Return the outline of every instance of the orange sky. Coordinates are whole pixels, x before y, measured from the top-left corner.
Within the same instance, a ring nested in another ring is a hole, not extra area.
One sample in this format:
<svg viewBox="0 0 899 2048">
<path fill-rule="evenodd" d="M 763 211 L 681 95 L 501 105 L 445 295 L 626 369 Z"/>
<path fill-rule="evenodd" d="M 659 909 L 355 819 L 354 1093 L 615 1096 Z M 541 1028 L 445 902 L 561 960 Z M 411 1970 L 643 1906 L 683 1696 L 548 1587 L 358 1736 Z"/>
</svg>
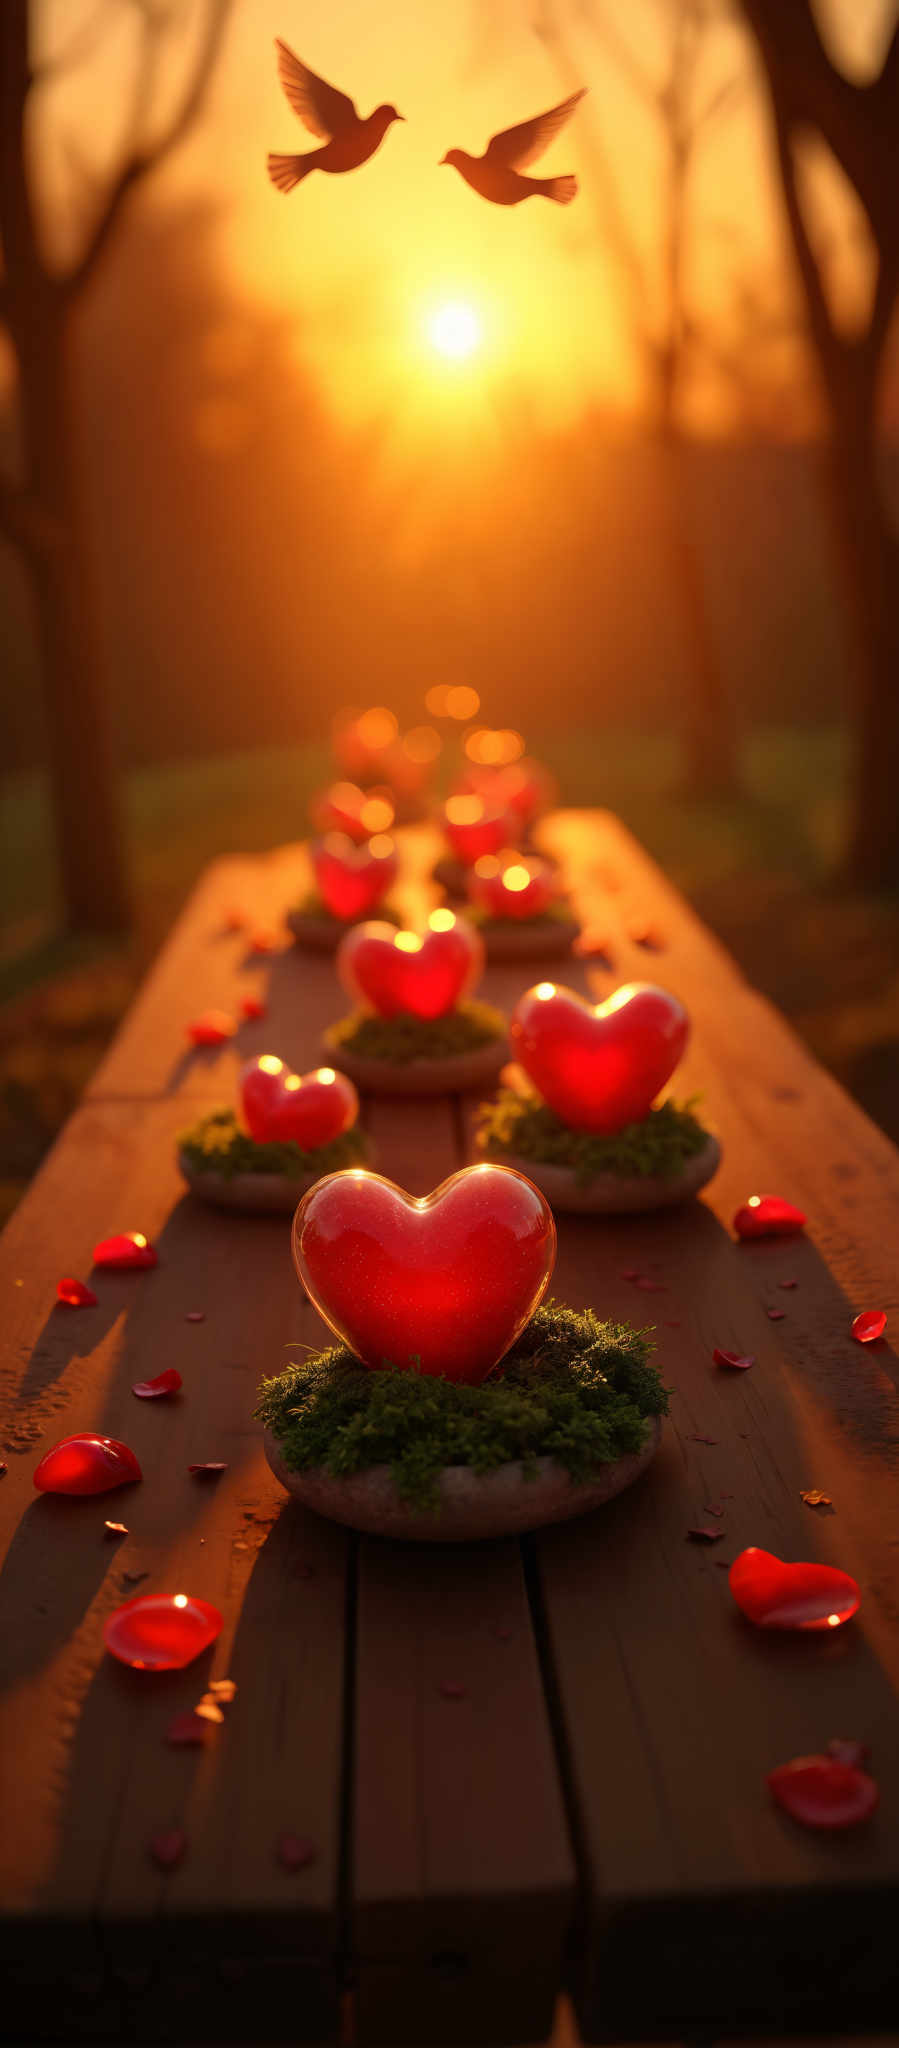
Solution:
<svg viewBox="0 0 899 2048">
<path fill-rule="evenodd" d="M 186 189 L 214 191 L 222 203 L 224 253 L 242 287 L 297 316 L 297 343 L 342 414 L 356 421 L 389 411 L 400 441 L 433 431 L 463 447 L 527 413 L 564 424 L 595 403 L 631 412 L 641 404 L 640 368 L 617 266 L 602 242 L 591 184 L 589 134 L 603 142 L 644 268 L 648 318 L 655 317 L 661 161 L 654 122 L 570 0 L 558 0 L 578 75 L 591 94 L 545 159 L 546 171 L 578 171 L 583 190 L 570 209 L 534 201 L 512 211 L 487 206 L 436 160 L 453 144 L 480 151 L 491 132 L 557 102 L 572 86 L 530 30 L 528 0 L 388 0 L 329 0 L 328 8 L 303 8 L 288 0 L 236 0 L 225 51 L 202 126 L 155 181 L 159 197 Z M 733 333 L 734 290 L 748 277 L 774 307 L 782 298 L 779 207 L 765 151 L 765 117 L 748 42 L 733 19 L 709 36 L 701 83 L 703 95 L 734 72 L 748 77 L 746 88 L 701 145 L 691 191 L 690 289 L 694 305 L 725 334 Z M 288 199 L 273 191 L 264 173 L 265 150 L 314 147 L 280 94 L 272 44 L 277 33 L 367 111 L 391 99 L 407 117 L 365 169 L 339 180 L 314 176 Z M 123 7 L 118 30 L 77 74 L 41 97 L 41 167 L 48 192 L 71 189 L 73 134 L 81 157 L 99 163 L 120 130 L 131 24 Z M 863 71 L 886 18 L 885 0 L 829 0 L 821 12 L 841 59 Z M 483 324 L 484 344 L 464 365 L 447 364 L 425 339 L 428 313 L 447 298 L 471 303 Z M 633 0 L 615 12 L 644 64 L 661 76 L 665 0 Z M 42 35 L 51 47 L 96 13 L 95 0 L 43 0 Z M 836 271 L 848 318 L 868 282 L 857 252 Z M 696 392 L 696 424 L 720 424 L 722 395 L 710 388 Z M 838 193 L 830 194 L 831 217 L 842 219 Z"/>
</svg>

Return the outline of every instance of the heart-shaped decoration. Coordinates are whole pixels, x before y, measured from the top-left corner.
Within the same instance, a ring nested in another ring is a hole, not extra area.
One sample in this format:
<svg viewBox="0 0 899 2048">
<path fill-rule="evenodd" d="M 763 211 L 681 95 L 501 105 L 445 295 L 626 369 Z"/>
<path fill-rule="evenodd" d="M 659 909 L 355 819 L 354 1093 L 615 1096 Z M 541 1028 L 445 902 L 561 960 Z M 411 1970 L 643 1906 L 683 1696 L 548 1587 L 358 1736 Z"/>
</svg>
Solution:
<svg viewBox="0 0 899 2048">
<path fill-rule="evenodd" d="M 364 917 L 380 902 L 397 876 L 397 858 L 394 840 L 380 833 L 357 848 L 345 834 L 333 833 L 314 843 L 309 850 L 316 884 L 323 903 L 333 916 L 347 921 Z"/>
<path fill-rule="evenodd" d="M 484 1164 L 461 1169 L 427 1197 L 415 1198 L 387 1179 L 362 1169 L 328 1175 L 303 1197 L 293 1223 L 293 1254 L 299 1276 L 316 1308 L 334 1333 L 371 1369 L 414 1370 L 466 1384 L 480 1384 L 513 1344 L 545 1294 L 555 1261 L 556 1235 L 551 1211 L 539 1191 L 522 1174 L 498 1165 Z"/>
<path fill-rule="evenodd" d="M 142 1474 L 137 1458 L 128 1446 L 118 1440 L 91 1433 L 79 1433 L 62 1439 L 43 1456 L 34 1472 L 34 1486 L 41 1491 L 83 1496 L 98 1494 L 141 1480 Z"/>
<path fill-rule="evenodd" d="M 301 1076 L 296 1075 L 276 1056 L 266 1054 L 248 1062 L 242 1070 L 239 1083 L 242 1111 L 248 1131 L 258 1143 L 295 1141 L 303 1150 L 311 1151 L 342 1135 L 356 1122 L 359 1108 L 358 1097 L 351 1080 L 327 1066 Z"/>
<path fill-rule="evenodd" d="M 747 1618 L 759 1626 L 787 1629 L 832 1630 L 853 1617 L 860 1604 L 860 1590 L 854 1578 L 833 1566 L 811 1562 L 788 1563 L 762 1549 L 753 1547 L 745 1550 L 732 1562 L 728 1582 L 735 1602 Z"/>
<path fill-rule="evenodd" d="M 554 870 L 538 856 L 525 856 L 507 849 L 496 855 L 485 855 L 477 861 L 468 879 L 468 897 L 492 918 L 524 921 L 539 916 L 559 893 Z"/>
<path fill-rule="evenodd" d="M 492 804 L 501 807 L 514 814 L 520 825 L 529 826 L 541 810 L 545 809 L 552 799 L 553 783 L 548 770 L 537 760 L 527 757 L 498 766 L 479 764 L 468 767 L 457 785 L 458 793 L 476 793 Z"/>
<path fill-rule="evenodd" d="M 348 993 L 384 1018 L 407 1014 L 428 1020 L 444 1016 L 460 1002 L 481 975 L 484 964 L 484 942 L 472 926 L 447 909 L 431 912 L 426 932 L 422 935 L 374 922 L 357 925 L 342 938 L 337 954 L 337 972 Z"/>
<path fill-rule="evenodd" d="M 334 831 L 346 834 L 354 843 L 359 844 L 374 835 L 389 832 L 394 822 L 394 806 L 387 791 L 365 790 L 350 781 L 334 783 L 314 799 L 310 808 L 313 823 L 317 832 L 324 834 Z"/>
<path fill-rule="evenodd" d="M 690 1024 L 683 1005 L 665 990 L 646 983 L 624 984 L 606 1001 L 594 1007 L 573 991 L 544 981 L 526 992 L 511 1015 L 510 1038 L 515 1056 L 546 1103 L 570 1126 L 607 1136 L 645 1117 L 684 1053 Z"/>
<path fill-rule="evenodd" d="M 442 821 L 445 835 L 456 858 L 466 866 L 472 865 L 484 855 L 496 853 L 514 839 L 517 828 L 516 821 L 505 805 L 492 802 L 475 793 L 451 796 L 443 808 Z"/>
<path fill-rule="evenodd" d="M 747 1240 L 769 1236 L 789 1236 L 803 1229 L 807 1219 L 805 1213 L 780 1196 L 751 1196 L 734 1215 L 733 1226 L 738 1237 Z"/>
</svg>

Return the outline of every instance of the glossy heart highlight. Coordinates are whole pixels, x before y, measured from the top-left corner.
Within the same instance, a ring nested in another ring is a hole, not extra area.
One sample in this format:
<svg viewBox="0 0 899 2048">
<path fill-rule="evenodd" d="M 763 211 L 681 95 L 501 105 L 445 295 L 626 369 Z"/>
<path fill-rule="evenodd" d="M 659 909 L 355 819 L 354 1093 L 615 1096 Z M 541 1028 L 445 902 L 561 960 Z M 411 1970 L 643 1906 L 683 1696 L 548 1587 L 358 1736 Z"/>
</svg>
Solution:
<svg viewBox="0 0 899 2048">
<path fill-rule="evenodd" d="M 514 1342 L 546 1293 L 555 1260 L 556 1237 L 551 1211 L 540 1193 L 523 1175 L 495 1164 L 468 1167 L 448 1178 L 428 1197 L 415 1198 L 379 1175 L 354 1169 L 325 1177 L 302 1199 L 293 1222 L 293 1251 L 297 1270 L 310 1298 L 331 1329 L 371 1369 L 415 1370 L 467 1384 L 480 1384 Z"/>
<path fill-rule="evenodd" d="M 506 850 L 496 855 L 485 856 L 477 861 L 468 879 L 469 899 L 494 919 L 528 920 L 540 915 L 559 893 L 554 869 L 537 856 L 524 856 L 514 851 Z"/>
<path fill-rule="evenodd" d="M 608 1135 L 644 1118 L 681 1059 L 689 1033 L 689 1021 L 683 1005 L 665 990 L 645 983 L 624 984 L 605 1002 L 593 1007 L 572 990 L 543 982 L 525 993 L 511 1016 L 510 1037 L 514 1055 L 543 1099 L 570 1127 Z"/>
<path fill-rule="evenodd" d="M 356 1122 L 359 1107 L 357 1093 L 351 1081 L 331 1068 L 321 1068 L 302 1076 L 295 1075 L 277 1056 L 265 1054 L 247 1063 L 242 1070 L 239 1083 L 242 1112 L 248 1131 L 258 1143 L 295 1141 L 303 1150 L 314 1150 L 343 1134 Z"/>
<path fill-rule="evenodd" d="M 735 1602 L 747 1618 L 759 1626 L 787 1629 L 817 1630 L 834 1629 L 853 1617 L 860 1604 L 859 1586 L 850 1575 L 834 1567 L 813 1562 L 788 1563 L 760 1548 L 752 1547 L 741 1552 L 730 1567 L 729 1584 Z"/>
<path fill-rule="evenodd" d="M 421 935 L 380 923 L 358 924 L 342 938 L 337 955 L 337 972 L 349 995 L 387 1019 L 404 1013 L 425 1019 L 441 1018 L 460 1002 L 480 977 L 484 964 L 484 943 L 475 928 L 446 909 L 431 913 L 426 932 Z"/>
<path fill-rule="evenodd" d="M 348 921 L 366 916 L 381 901 L 397 875 L 397 856 L 393 840 L 381 833 L 357 848 L 345 834 L 333 833 L 311 845 L 310 853 L 316 885 L 323 902 L 332 915 Z"/>
<path fill-rule="evenodd" d="M 494 804 L 475 793 L 450 797 L 443 808 L 443 829 L 453 853 L 465 866 L 471 865 L 484 855 L 495 853 L 515 839 L 516 821 L 505 805 Z"/>
<path fill-rule="evenodd" d="M 79 1433 L 62 1439 L 45 1454 L 34 1472 L 34 1485 L 38 1490 L 73 1495 L 95 1495 L 141 1480 L 142 1474 L 137 1458 L 128 1446 L 117 1440 L 90 1433 Z"/>
<path fill-rule="evenodd" d="M 388 792 L 362 789 L 353 783 L 345 781 L 333 784 L 315 799 L 311 807 L 312 820 L 317 832 L 326 833 L 333 831 L 344 833 L 357 845 L 374 835 L 389 832 L 394 820 L 394 807 Z"/>
</svg>

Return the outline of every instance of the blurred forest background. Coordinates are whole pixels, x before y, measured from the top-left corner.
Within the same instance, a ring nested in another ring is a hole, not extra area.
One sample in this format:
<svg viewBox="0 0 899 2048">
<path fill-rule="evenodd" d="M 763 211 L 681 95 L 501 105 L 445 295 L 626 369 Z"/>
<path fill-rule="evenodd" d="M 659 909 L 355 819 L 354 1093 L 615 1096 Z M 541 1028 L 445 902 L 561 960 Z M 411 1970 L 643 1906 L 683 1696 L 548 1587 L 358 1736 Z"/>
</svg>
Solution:
<svg viewBox="0 0 899 2048">
<path fill-rule="evenodd" d="M 899 276 L 899 9 L 883 0 L 633 0 L 453 0 L 425 20 L 414 1 L 336 0 L 325 18 L 264 0 L 7 0 L 3 28 L 0 337 L 0 830 L 0 1207 L 9 1209 L 66 1113 L 204 859 L 303 836 L 307 796 L 324 780 L 330 720 L 342 704 L 384 703 L 415 725 L 434 682 L 472 684 L 488 724 L 517 726 L 558 775 L 564 799 L 617 808 L 813 1046 L 886 1127 L 899 1137 L 899 667 L 897 280 Z M 266 147 L 306 147 L 276 87 L 274 33 L 368 108 L 392 98 L 409 120 L 365 171 L 345 180 L 313 179 L 287 202 L 265 183 Z M 436 159 L 560 98 L 581 82 L 591 91 L 546 167 L 578 170 L 582 194 L 574 207 L 485 208 Z M 447 298 L 473 305 L 484 344 L 468 364 L 441 361 L 427 342 L 428 311 Z M 102 790 L 106 727 L 117 769 L 108 816 Z M 31 373 L 51 333 L 58 354 L 40 366 L 58 421 Z M 29 37 L 29 73 L 15 78 L 17 22 Z M 116 802 L 122 807 L 127 862 L 119 869 Z"/>
</svg>

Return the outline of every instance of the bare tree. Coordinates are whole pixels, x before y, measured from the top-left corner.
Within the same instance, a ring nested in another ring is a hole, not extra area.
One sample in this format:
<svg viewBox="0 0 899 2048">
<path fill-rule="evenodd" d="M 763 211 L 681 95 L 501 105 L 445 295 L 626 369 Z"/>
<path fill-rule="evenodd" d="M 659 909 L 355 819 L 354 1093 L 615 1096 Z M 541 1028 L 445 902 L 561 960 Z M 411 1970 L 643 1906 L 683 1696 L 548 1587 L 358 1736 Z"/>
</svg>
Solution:
<svg viewBox="0 0 899 2048">
<path fill-rule="evenodd" d="M 849 864 L 857 880 L 899 883 L 899 542 L 890 517 L 877 449 L 877 420 L 887 345 L 899 290 L 899 183 L 896 178 L 899 110 L 899 9 L 879 73 L 865 84 L 845 77 L 823 45 L 809 0 L 742 0 L 743 12 L 755 36 L 769 90 L 775 150 L 785 210 L 805 302 L 808 332 L 819 374 L 828 423 L 826 478 L 836 540 L 852 613 L 858 696 L 855 800 Z M 843 331 L 828 284 L 826 259 L 814 242 L 800 176 L 799 151 L 810 133 L 824 140 L 862 206 L 877 256 L 876 279 L 866 321 L 851 335 Z"/>
<path fill-rule="evenodd" d="M 174 111 L 150 134 L 156 81 L 173 13 L 150 0 L 102 0 L 57 58 L 39 68 L 32 59 L 30 0 L 2 0 L 0 7 L 0 235 L 3 257 L 0 310 L 15 355 L 19 402 L 20 475 L 0 477 L 0 530 L 19 552 L 31 583 L 45 689 L 52 796 L 63 902 L 68 921 L 85 928 L 114 929 L 126 925 L 129 907 L 109 726 L 98 647 L 78 459 L 78 395 L 73 361 L 75 326 L 79 311 L 125 213 L 132 194 L 185 137 L 199 114 L 223 36 L 230 0 L 204 0 L 206 10 L 191 75 Z M 34 171 L 34 93 L 82 60 L 125 4 L 137 9 L 140 45 L 126 113 L 126 149 L 97 207 L 80 251 L 65 269 L 56 266 L 46 252 L 52 238 L 40 216 Z"/>
<path fill-rule="evenodd" d="M 708 12 L 703 0 L 663 0 L 668 36 L 663 75 L 658 79 L 617 29 L 614 10 L 599 0 L 582 0 L 581 10 L 620 74 L 657 122 L 664 150 L 663 210 L 659 225 L 662 281 L 661 310 L 656 319 L 649 312 L 652 298 L 643 260 L 625 218 L 612 165 L 595 127 L 587 133 L 591 183 L 603 244 L 617 264 L 630 329 L 642 364 L 651 428 L 658 450 L 668 542 L 692 682 L 683 713 L 688 782 L 696 792 L 724 792 L 737 782 L 737 753 L 733 719 L 707 606 L 701 559 L 690 522 L 689 450 L 683 428 L 683 397 L 699 335 L 688 305 L 684 268 L 689 228 L 689 180 L 707 127 L 731 101 L 741 82 L 732 79 L 703 96 L 700 84 L 700 65 Z M 533 26 L 568 82 L 576 71 L 555 0 L 539 0 Z"/>
</svg>

